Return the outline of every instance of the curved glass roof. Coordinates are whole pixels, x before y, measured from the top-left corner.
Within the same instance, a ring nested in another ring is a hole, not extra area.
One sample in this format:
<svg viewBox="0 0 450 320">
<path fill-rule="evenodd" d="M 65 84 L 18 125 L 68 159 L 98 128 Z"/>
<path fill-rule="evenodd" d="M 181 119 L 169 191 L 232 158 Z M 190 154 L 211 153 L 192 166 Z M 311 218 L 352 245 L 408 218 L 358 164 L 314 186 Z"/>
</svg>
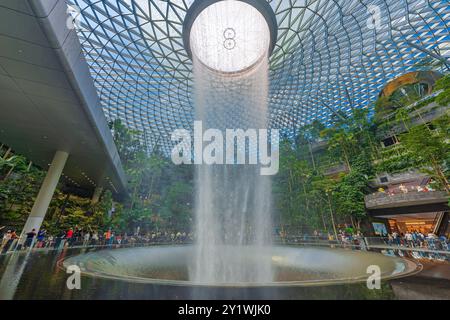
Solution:
<svg viewBox="0 0 450 320">
<path fill-rule="evenodd" d="M 282 129 L 286 135 L 292 135 L 298 127 L 317 119 L 327 123 L 337 110 L 348 112 L 353 108 L 370 108 L 385 83 L 402 74 L 417 69 L 417 64 L 431 52 L 441 55 L 450 45 L 450 3 L 445 0 L 269 0 L 277 18 L 279 28 L 277 44 L 270 61 L 270 78 L 271 84 L 269 98 L 271 127 Z M 131 128 L 140 131 L 146 144 L 151 148 L 158 144 L 166 151 L 170 151 L 172 144 L 170 137 L 173 130 L 179 128 L 190 129 L 193 125 L 193 110 L 191 94 L 192 80 L 192 63 L 183 47 L 182 34 L 183 19 L 193 0 L 71 0 L 71 4 L 78 6 L 81 11 L 78 34 L 105 112 L 108 119 L 120 119 Z"/>
</svg>

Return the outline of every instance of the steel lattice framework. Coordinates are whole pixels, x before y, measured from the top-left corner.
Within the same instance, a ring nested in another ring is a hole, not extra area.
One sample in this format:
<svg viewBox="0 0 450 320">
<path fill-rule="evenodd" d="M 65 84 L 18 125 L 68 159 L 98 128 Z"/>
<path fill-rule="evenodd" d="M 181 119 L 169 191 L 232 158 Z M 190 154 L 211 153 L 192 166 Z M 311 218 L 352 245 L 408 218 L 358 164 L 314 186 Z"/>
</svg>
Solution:
<svg viewBox="0 0 450 320">
<path fill-rule="evenodd" d="M 350 112 L 352 108 L 370 108 L 385 83 L 402 74 L 417 69 L 417 63 L 431 52 L 440 54 L 450 46 L 450 3 L 446 0 L 269 0 L 278 20 L 278 40 L 270 62 L 270 90 L 269 99 L 271 127 L 282 129 L 286 135 L 292 135 L 297 128 L 315 119 L 328 123 L 332 115 L 338 111 Z M 193 0 L 71 0 L 71 5 L 77 6 L 81 12 L 78 33 L 105 112 L 109 119 L 121 119 L 128 127 L 142 132 L 142 138 L 150 148 L 158 144 L 166 151 L 170 150 L 172 143 L 169 137 L 175 128 L 191 128 L 194 120 L 191 94 L 192 82 L 192 63 L 183 47 L 182 28 L 184 17 Z"/>
</svg>

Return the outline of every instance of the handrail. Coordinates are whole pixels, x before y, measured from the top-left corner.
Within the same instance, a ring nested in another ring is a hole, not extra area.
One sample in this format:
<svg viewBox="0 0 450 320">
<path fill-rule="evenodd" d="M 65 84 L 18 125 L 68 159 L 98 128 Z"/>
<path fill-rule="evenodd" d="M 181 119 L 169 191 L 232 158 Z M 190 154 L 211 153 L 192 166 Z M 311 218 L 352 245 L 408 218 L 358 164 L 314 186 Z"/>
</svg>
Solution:
<svg viewBox="0 0 450 320">
<path fill-rule="evenodd" d="M 420 194 L 432 196 L 440 196 L 440 195 L 444 196 L 448 195 L 446 191 L 439 190 L 419 191 L 413 188 L 412 188 L 406 192 L 397 191 L 395 192 L 376 192 L 365 196 L 365 200 L 367 201 L 380 199 L 384 199 L 394 197 L 411 195 L 415 195 Z"/>
<path fill-rule="evenodd" d="M 422 103 L 428 101 L 426 100 L 431 100 L 434 98 L 435 98 L 445 90 L 439 90 L 435 92 L 434 92 L 427 96 L 405 107 L 404 106 L 405 110 L 409 110 Z M 387 120 L 390 119 L 395 116 L 396 112 L 395 111 L 388 114 L 383 117 L 383 120 Z M 430 103 L 422 107 L 422 108 L 427 106 L 434 102 L 430 102 Z"/>
<path fill-rule="evenodd" d="M 67 239 L 62 239 L 60 243 L 56 247 L 54 242 L 47 246 L 43 247 L 36 247 L 36 243 L 35 238 L 29 247 L 18 249 L 18 239 L 15 239 L 10 245 L 7 251 L 4 252 L 3 247 L 0 251 L 0 255 L 9 253 L 33 250 L 34 251 L 47 251 L 60 250 L 66 248 L 72 249 L 89 248 L 105 248 L 128 247 L 144 246 L 165 245 L 174 245 L 191 244 L 192 242 L 191 240 L 187 240 L 161 241 L 144 241 L 134 242 L 130 241 L 119 243 L 115 242 L 110 244 L 106 243 L 106 241 L 97 241 L 98 244 L 86 244 L 83 240 L 75 242 L 68 245 Z"/>
<path fill-rule="evenodd" d="M 450 254 L 450 243 L 446 240 L 438 238 L 432 238 L 426 237 L 420 240 L 419 239 L 413 240 L 406 240 L 402 238 L 390 239 L 386 237 L 366 237 L 365 240 L 368 247 L 375 248 L 384 248 L 399 249 L 413 251 L 432 252 L 436 252 Z"/>
</svg>

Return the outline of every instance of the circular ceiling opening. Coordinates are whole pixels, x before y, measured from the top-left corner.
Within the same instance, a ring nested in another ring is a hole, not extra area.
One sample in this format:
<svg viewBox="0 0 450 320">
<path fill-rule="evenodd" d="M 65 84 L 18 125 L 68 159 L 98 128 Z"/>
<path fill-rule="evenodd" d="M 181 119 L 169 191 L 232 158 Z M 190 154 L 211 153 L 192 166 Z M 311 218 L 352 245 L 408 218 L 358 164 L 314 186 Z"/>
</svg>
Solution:
<svg viewBox="0 0 450 320">
<path fill-rule="evenodd" d="M 186 16 L 183 29 L 184 45 L 190 57 L 199 61 L 208 68 L 220 73 L 231 74 L 240 73 L 250 69 L 271 54 L 276 40 L 276 19 L 273 11 L 269 4 L 264 0 L 197 0 L 190 8 Z"/>
</svg>

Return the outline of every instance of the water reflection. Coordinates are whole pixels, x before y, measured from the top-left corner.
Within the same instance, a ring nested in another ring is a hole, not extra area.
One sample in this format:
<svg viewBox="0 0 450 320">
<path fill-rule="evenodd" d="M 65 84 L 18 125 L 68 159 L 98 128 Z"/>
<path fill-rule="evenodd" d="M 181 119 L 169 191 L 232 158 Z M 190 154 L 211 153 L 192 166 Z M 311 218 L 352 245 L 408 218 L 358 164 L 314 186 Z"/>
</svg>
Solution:
<svg viewBox="0 0 450 320">
<path fill-rule="evenodd" d="M 6 266 L 0 281 L 0 300 L 9 300 L 13 299 L 26 265 L 28 261 L 31 254 L 31 250 L 26 250 L 28 251 L 24 255 L 18 252 L 14 252 L 7 257 L 5 262 Z"/>
<path fill-rule="evenodd" d="M 58 264 L 61 260 L 84 253 L 89 253 L 98 250 L 93 248 L 81 249 L 66 248 L 61 250 L 42 250 L 18 252 L 6 255 L 0 255 L 0 299 L 7 299 L 158 299 L 293 299 L 367 299 L 390 298 L 394 296 L 388 283 L 384 283 L 381 290 L 367 290 L 365 283 L 353 284 L 332 285 L 310 288 L 272 288 L 268 287 L 260 288 L 198 288 L 162 285 L 147 283 L 134 283 L 112 279 L 105 279 L 93 277 L 81 276 L 81 290 L 69 290 L 65 284 L 69 275 Z"/>
</svg>

